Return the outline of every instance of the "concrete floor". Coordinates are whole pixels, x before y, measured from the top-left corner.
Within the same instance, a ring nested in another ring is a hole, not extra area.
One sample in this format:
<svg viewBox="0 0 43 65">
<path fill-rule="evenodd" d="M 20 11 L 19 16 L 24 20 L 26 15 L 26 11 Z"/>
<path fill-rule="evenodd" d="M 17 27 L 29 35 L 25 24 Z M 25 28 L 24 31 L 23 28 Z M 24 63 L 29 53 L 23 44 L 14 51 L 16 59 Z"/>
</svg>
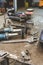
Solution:
<svg viewBox="0 0 43 65">
<path fill-rule="evenodd" d="M 42 9 L 36 8 L 38 9 L 34 9 L 33 20 L 36 26 L 37 25 L 39 27 L 39 31 L 43 29 L 43 9 Z"/>
<path fill-rule="evenodd" d="M 16 55 L 20 55 L 21 51 L 24 50 L 28 49 L 31 55 L 31 57 L 33 65 L 43 65 L 43 50 L 41 53 L 40 48 L 38 48 L 37 44 L 39 43 L 31 44 L 27 43 L 23 43 L 17 44 L 19 43 L 13 44 L 14 43 L 10 44 L 0 44 L 0 50 L 4 50 L 9 52 L 13 54 L 15 53 Z M 32 22 L 33 21 L 35 26 L 37 26 L 39 33 L 43 28 L 43 9 L 40 9 L 34 8 L 34 13 L 32 18 Z M 4 23 L 3 18 L 4 20 L 3 16 L 0 16 L 0 29 L 3 25 L 2 24 Z"/>
<path fill-rule="evenodd" d="M 4 20 L 4 16 L 0 16 L 0 30 L 3 26 Z"/>
</svg>

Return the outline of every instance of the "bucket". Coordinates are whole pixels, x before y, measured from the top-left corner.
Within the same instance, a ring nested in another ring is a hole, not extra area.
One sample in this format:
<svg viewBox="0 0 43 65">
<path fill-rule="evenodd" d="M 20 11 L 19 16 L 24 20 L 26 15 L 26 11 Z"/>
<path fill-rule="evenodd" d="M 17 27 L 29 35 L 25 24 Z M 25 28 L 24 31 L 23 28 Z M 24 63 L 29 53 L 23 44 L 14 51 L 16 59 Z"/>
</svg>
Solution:
<svg viewBox="0 0 43 65">
<path fill-rule="evenodd" d="M 25 2 L 25 8 L 28 8 L 29 7 L 29 3 L 27 2 Z"/>
</svg>

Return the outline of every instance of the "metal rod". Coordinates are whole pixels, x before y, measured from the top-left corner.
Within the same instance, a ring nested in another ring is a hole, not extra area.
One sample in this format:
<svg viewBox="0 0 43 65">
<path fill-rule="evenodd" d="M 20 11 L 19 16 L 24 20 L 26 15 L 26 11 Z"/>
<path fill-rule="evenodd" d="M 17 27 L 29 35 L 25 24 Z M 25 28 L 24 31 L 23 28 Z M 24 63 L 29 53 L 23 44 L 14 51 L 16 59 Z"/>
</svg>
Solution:
<svg viewBox="0 0 43 65">
<path fill-rule="evenodd" d="M 25 39 L 14 40 L 2 41 L 2 43 L 20 43 L 25 42 L 29 43 L 36 42 L 38 39 L 33 40 L 35 39 L 32 37 L 31 38 Z"/>
<path fill-rule="evenodd" d="M 26 42 L 26 39 L 22 39 L 18 40 L 12 40 L 6 41 L 2 41 L 2 43 L 15 43 Z"/>
</svg>

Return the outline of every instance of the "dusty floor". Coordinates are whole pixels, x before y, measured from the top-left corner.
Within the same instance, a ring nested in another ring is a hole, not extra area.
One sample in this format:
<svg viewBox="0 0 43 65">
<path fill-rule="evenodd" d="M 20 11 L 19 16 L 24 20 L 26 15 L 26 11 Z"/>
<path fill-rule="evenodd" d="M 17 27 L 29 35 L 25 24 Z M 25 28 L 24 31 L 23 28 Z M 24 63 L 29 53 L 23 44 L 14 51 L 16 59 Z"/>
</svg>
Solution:
<svg viewBox="0 0 43 65">
<path fill-rule="evenodd" d="M 21 51 L 25 50 L 24 51 L 27 49 L 28 49 L 31 55 L 31 59 L 33 64 L 36 65 L 43 65 L 43 52 L 41 52 L 38 48 L 36 42 L 35 44 L 23 43 L 19 43 L 13 44 L 14 43 L 10 44 L 0 44 L 0 50 L 4 50 L 10 52 L 12 54 L 17 54 L 15 55 L 20 56 L 21 52 Z"/>
<path fill-rule="evenodd" d="M 31 54 L 31 58 L 34 65 L 43 65 L 43 52 L 40 51 L 40 48 L 38 48 L 37 43 L 32 44 L 26 43 L 17 43 L 13 44 L 14 43 L 10 44 L 0 44 L 0 50 L 5 50 L 13 54 L 16 53 L 14 54 L 20 55 L 20 53 L 23 49 L 24 50 L 28 49 L 29 50 Z M 43 9 L 34 9 L 34 12 L 32 20 L 33 20 L 34 24 L 38 26 L 38 31 L 40 32 L 43 28 L 43 23 L 42 25 L 43 21 L 43 17 L 42 19 L 43 15 Z M 0 25 L 1 25 L 0 27 L 1 27 L 3 26 L 1 24 L 4 24 L 2 23 L 1 22 L 2 22 L 3 16 L 0 16 Z M 1 20 L 1 18 L 2 18 L 2 19 Z"/>
</svg>

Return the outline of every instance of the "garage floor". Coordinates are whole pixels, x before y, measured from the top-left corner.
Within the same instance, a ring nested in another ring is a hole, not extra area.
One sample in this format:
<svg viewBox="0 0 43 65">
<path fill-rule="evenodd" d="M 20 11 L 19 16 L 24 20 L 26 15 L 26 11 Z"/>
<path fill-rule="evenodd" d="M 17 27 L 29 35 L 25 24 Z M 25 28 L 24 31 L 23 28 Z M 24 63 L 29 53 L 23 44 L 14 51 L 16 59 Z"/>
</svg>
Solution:
<svg viewBox="0 0 43 65">
<path fill-rule="evenodd" d="M 43 65 L 43 50 L 42 52 L 41 48 L 38 47 L 38 42 L 33 44 L 25 43 L 17 43 L 13 44 L 15 43 L 9 44 L 1 44 L 1 41 L 0 44 L 0 50 L 5 50 L 13 54 L 16 53 L 14 54 L 20 55 L 21 51 L 24 50 L 28 49 L 31 55 L 31 57 L 33 65 Z M 43 9 L 38 9 L 34 8 L 34 12 L 32 20 L 33 21 L 35 26 L 38 26 L 38 31 L 40 32 L 43 28 Z M 3 17 L 5 16 L 0 16 L 0 27 L 2 27 L 3 22 L 4 24 Z"/>
</svg>

